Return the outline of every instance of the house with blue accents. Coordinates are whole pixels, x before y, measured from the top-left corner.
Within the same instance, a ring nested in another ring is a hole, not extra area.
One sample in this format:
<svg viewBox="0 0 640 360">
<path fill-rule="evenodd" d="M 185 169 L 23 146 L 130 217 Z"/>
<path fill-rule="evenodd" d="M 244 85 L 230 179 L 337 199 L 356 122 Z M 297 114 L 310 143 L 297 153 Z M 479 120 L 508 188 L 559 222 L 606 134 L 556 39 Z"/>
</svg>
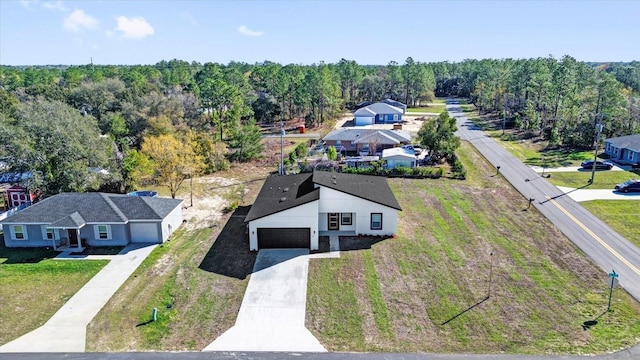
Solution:
<svg viewBox="0 0 640 360">
<path fill-rule="evenodd" d="M 620 137 L 605 139 L 605 153 L 609 155 L 610 159 L 618 163 L 631 165 L 640 164 L 640 134 L 633 135 L 623 136 Z"/>
<path fill-rule="evenodd" d="M 379 102 L 360 108 L 354 112 L 354 126 L 363 126 L 375 124 L 391 124 L 398 123 L 402 121 L 403 110 L 399 108 L 383 102 Z"/>
</svg>

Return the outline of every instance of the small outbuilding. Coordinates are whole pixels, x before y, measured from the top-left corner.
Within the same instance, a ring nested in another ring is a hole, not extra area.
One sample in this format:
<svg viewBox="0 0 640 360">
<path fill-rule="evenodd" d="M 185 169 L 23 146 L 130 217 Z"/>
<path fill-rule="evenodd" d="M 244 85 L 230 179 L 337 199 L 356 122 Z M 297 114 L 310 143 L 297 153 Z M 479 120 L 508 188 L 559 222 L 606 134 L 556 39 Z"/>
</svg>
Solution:
<svg viewBox="0 0 640 360">
<path fill-rule="evenodd" d="M 382 160 L 386 161 L 386 167 L 389 168 L 403 167 L 414 168 L 416 165 L 417 159 L 413 150 L 409 150 L 401 147 L 397 147 L 393 148 L 382 150 Z"/>
</svg>

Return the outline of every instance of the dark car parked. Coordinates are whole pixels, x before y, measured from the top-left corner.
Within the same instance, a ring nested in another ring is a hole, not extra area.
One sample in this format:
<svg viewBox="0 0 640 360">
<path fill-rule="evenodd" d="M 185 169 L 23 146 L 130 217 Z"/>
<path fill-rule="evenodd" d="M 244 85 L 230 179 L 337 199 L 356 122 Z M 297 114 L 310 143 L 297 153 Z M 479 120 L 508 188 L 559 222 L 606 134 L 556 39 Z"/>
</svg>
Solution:
<svg viewBox="0 0 640 360">
<path fill-rule="evenodd" d="M 623 183 L 615 185 L 615 191 L 627 193 L 630 192 L 640 192 L 640 180 L 636 179 L 632 179 L 634 180 L 629 180 Z"/>
<path fill-rule="evenodd" d="M 596 163 L 595 168 L 598 169 L 602 169 L 609 170 L 614 167 L 613 163 L 606 161 L 601 161 L 597 160 Z M 581 167 L 584 169 L 592 169 L 594 161 L 593 160 L 589 160 L 581 163 Z"/>
</svg>

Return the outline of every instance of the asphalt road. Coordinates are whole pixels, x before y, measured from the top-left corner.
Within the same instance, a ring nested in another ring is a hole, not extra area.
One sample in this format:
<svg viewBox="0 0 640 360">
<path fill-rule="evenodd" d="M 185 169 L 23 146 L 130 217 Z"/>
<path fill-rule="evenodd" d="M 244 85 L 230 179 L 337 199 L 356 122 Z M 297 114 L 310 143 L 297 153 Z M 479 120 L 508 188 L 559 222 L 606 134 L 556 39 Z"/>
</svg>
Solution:
<svg viewBox="0 0 640 360">
<path fill-rule="evenodd" d="M 499 173 L 513 185 L 523 196 L 522 202 L 523 210 L 527 207 L 530 199 L 534 199 L 531 203 L 602 269 L 603 286 L 606 286 L 607 274 L 614 270 L 619 274 L 619 284 L 636 299 L 640 302 L 640 250 L 619 234 L 533 170 L 524 164 L 483 132 L 466 117 L 458 105 L 447 105 L 447 109 L 452 117 L 457 118 L 459 138 L 471 142 L 496 169 L 500 165 Z"/>
</svg>

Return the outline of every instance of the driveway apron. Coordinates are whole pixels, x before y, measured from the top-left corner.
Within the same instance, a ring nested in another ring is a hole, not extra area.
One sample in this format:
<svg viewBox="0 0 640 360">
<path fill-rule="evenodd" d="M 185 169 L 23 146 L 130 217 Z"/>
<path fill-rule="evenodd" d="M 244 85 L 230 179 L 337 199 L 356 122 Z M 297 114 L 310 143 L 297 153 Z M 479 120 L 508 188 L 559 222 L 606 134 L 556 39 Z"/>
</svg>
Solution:
<svg viewBox="0 0 640 360">
<path fill-rule="evenodd" d="M 89 323 L 133 272 L 157 245 L 153 244 L 133 244 L 126 247 L 117 255 L 113 256 L 111 261 L 73 296 L 42 326 L 0 347 L 0 352 L 85 352 L 86 327 Z"/>
<path fill-rule="evenodd" d="M 305 326 L 306 301 L 308 266 L 308 249 L 265 249 L 259 251 L 235 325 L 206 347 L 203 351 L 285 351 L 308 352 L 326 352 L 326 350 Z"/>
</svg>

